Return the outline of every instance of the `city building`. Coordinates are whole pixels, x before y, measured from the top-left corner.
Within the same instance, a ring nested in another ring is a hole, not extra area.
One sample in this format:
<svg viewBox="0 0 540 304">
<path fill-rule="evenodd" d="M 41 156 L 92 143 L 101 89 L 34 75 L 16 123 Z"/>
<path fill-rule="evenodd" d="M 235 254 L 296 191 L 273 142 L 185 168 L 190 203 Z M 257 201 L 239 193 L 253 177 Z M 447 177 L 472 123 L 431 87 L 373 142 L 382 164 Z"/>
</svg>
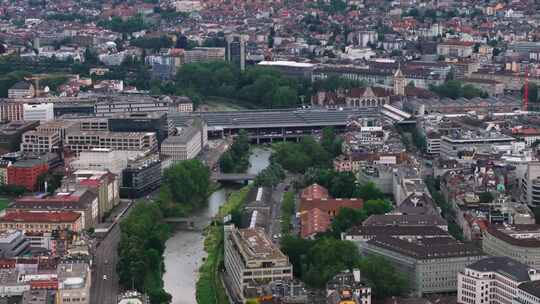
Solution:
<svg viewBox="0 0 540 304">
<path fill-rule="evenodd" d="M 23 152 L 38 152 L 36 153 L 54 152 L 59 151 L 61 147 L 61 140 L 59 132 L 55 131 L 40 131 L 37 130 L 33 131 L 28 131 L 23 134 L 20 149 Z"/>
<path fill-rule="evenodd" d="M 437 55 L 458 58 L 463 58 L 470 57 L 473 53 L 474 42 L 470 42 L 460 41 L 452 40 L 454 41 L 448 41 L 437 44 Z"/>
<path fill-rule="evenodd" d="M 187 122 L 186 127 L 184 127 L 180 130 L 178 135 L 169 137 L 161 144 L 161 155 L 170 157 L 173 162 L 195 158 L 207 145 L 207 125 L 202 119 L 194 119 Z"/>
<path fill-rule="evenodd" d="M 540 271 L 529 266 L 507 257 L 490 257 L 475 262 L 469 265 L 457 274 L 458 285 L 457 302 L 461 304 L 478 304 L 487 303 L 500 304 L 513 303 L 517 296 L 521 284 L 540 280 Z"/>
<path fill-rule="evenodd" d="M 36 127 L 36 131 L 41 132 L 45 132 L 49 133 L 54 132 L 58 133 L 59 137 L 61 141 L 65 140 L 66 135 L 69 131 L 74 130 L 79 130 L 80 123 L 76 121 L 72 120 L 66 120 L 56 119 L 55 120 L 44 122 L 42 122 Z"/>
<path fill-rule="evenodd" d="M 496 256 L 508 257 L 516 260 L 532 268 L 540 269 L 540 225 L 503 225 L 502 226 L 490 225 L 483 231 L 482 246 L 483 250 L 488 254 Z"/>
<path fill-rule="evenodd" d="M 335 275 L 326 285 L 327 303 L 330 304 L 344 304 L 348 303 L 355 304 L 371 304 L 371 289 L 364 280 L 362 280 L 360 269 L 353 269 L 352 271 L 346 270 Z"/>
<path fill-rule="evenodd" d="M 83 188 L 94 189 L 97 195 L 99 210 L 99 218 L 103 218 L 110 210 L 120 202 L 120 190 L 118 175 L 113 174 L 108 171 L 84 170 L 78 170 L 72 173 L 74 180 L 68 179 L 64 181 L 62 188 L 70 188 L 72 182 L 76 188 Z"/>
<path fill-rule="evenodd" d="M 540 206 L 540 161 L 529 161 L 526 165 L 526 170 L 521 179 L 521 200 L 529 205 L 533 207 Z"/>
<path fill-rule="evenodd" d="M 258 67 L 262 67 L 276 70 L 289 77 L 296 77 L 310 79 L 312 78 L 312 74 L 315 67 L 315 65 L 310 63 L 304 63 L 292 61 L 262 61 L 257 64 Z"/>
<path fill-rule="evenodd" d="M 224 254 L 226 274 L 231 282 L 231 292 L 241 299 L 245 299 L 244 294 L 245 288 L 250 284 L 255 284 L 262 282 L 268 283 L 273 281 L 293 278 L 292 267 L 287 256 L 283 254 L 280 250 L 265 234 L 264 229 L 258 228 L 238 229 L 233 225 L 228 225 L 224 227 Z"/>
<path fill-rule="evenodd" d="M 122 172 L 122 180 L 120 190 L 120 196 L 126 198 L 138 198 L 156 189 L 160 186 L 162 178 L 162 174 L 161 161 L 158 154 L 153 154 L 146 157 L 128 161 L 127 167 Z"/>
<path fill-rule="evenodd" d="M 28 104 L 24 103 L 23 106 L 23 119 L 26 121 L 38 121 L 42 122 L 49 121 L 54 119 L 54 104 L 52 103 Z"/>
<path fill-rule="evenodd" d="M 70 230 L 76 232 L 81 232 L 84 226 L 81 219 L 81 215 L 79 213 L 70 211 L 58 212 L 40 212 L 18 211 L 8 212 L 0 217 L 0 230 L 12 230 L 14 229 L 31 232 L 51 232 L 57 230 Z"/>
<path fill-rule="evenodd" d="M 71 304 L 75 303 L 86 304 L 90 304 L 90 297 L 91 277 L 92 273 L 89 264 L 83 261 L 72 261 L 68 260 L 58 265 L 58 283 L 57 304 Z"/>
<path fill-rule="evenodd" d="M 140 152 L 155 151 L 157 148 L 157 141 L 155 133 L 149 132 L 130 132 L 88 131 L 75 131 L 67 133 L 64 147 L 69 149 L 69 150 L 77 153 L 90 150 L 97 148 L 106 148 L 114 150 L 131 151 L 142 151 Z"/>
<path fill-rule="evenodd" d="M 0 258 L 11 258 L 21 256 L 26 253 L 30 246 L 30 241 L 26 237 L 24 233 L 20 230 L 8 230 L 0 234 Z"/>
<path fill-rule="evenodd" d="M 103 171 L 107 170 L 116 175 L 120 176 L 123 170 L 127 167 L 128 159 L 139 157 L 142 153 L 139 151 L 127 151 L 113 150 L 109 148 L 95 148 L 90 150 L 80 152 L 77 159 L 73 160 L 70 164 L 71 167 L 76 170 L 90 170 Z"/>
<path fill-rule="evenodd" d="M 32 98 L 36 96 L 36 89 L 32 83 L 28 81 L 20 81 L 16 83 L 8 90 L 8 98 L 14 99 L 25 98 Z"/>
<path fill-rule="evenodd" d="M 227 48 L 226 46 L 226 60 L 233 63 L 239 67 L 243 71 L 245 70 L 246 54 L 246 37 L 243 35 L 230 35 L 226 37 Z"/>
<path fill-rule="evenodd" d="M 332 218 L 340 212 L 340 209 L 344 207 L 356 209 L 361 209 L 363 205 L 363 200 L 356 198 L 332 198 L 329 194 L 327 189 L 317 184 L 313 184 L 305 189 L 301 192 L 299 213 L 307 212 L 313 209 L 318 209 L 328 214 Z"/>
<path fill-rule="evenodd" d="M 27 212 L 31 213 L 36 212 L 48 213 L 67 212 L 74 212 L 80 215 L 81 220 L 80 229 L 87 229 L 96 225 L 99 221 L 99 202 L 98 193 L 92 189 L 86 187 L 72 188 L 66 188 L 70 184 L 63 184 L 55 195 L 47 196 L 25 196 L 15 199 L 6 210 L 13 213 L 22 212 Z M 39 233 L 42 230 L 36 229 Z"/>
<path fill-rule="evenodd" d="M 514 138 L 500 133 L 474 134 L 470 132 L 463 132 L 457 135 L 453 135 L 441 136 L 440 151 L 440 156 L 448 158 L 457 158 L 461 152 L 468 152 L 493 151 L 497 149 L 511 149 L 512 143 L 517 140 Z"/>
<path fill-rule="evenodd" d="M 23 119 L 23 103 L 8 101 L 10 100 L 3 100 L 5 101 L 0 101 L 0 121 L 4 122 L 17 121 L 22 121 Z"/>
<path fill-rule="evenodd" d="M 149 113 L 134 113 L 116 114 L 109 118 L 108 121 L 109 131 L 114 132 L 154 132 L 158 142 L 160 145 L 169 135 L 174 133 L 174 127 L 168 118 L 166 113 L 159 113 L 151 112 Z"/>
<path fill-rule="evenodd" d="M 12 121 L 5 124 L 0 127 L 0 149 L 2 153 L 13 152 L 20 150 L 20 145 L 23 133 L 35 129 L 40 123 L 36 121 L 32 122 L 18 121 Z"/>
<path fill-rule="evenodd" d="M 41 159 L 29 159 L 17 161 L 8 167 L 7 171 L 8 175 L 8 185 L 21 186 L 25 188 L 29 191 L 36 191 L 38 188 L 38 177 L 45 173 L 49 170 L 49 166 L 45 160 Z"/>
<path fill-rule="evenodd" d="M 455 292 L 457 289 L 457 274 L 467 266 L 485 257 L 482 250 L 469 243 L 461 243 L 449 237 L 435 237 L 423 238 L 411 241 L 384 235 L 380 235 L 364 243 L 361 249 L 362 253 L 367 255 L 371 254 L 383 257 L 398 271 L 405 274 L 410 287 L 414 294 L 421 297 L 426 294 L 436 293 Z"/>
<path fill-rule="evenodd" d="M 517 293 L 513 300 L 513 303 L 518 304 L 531 304 L 540 303 L 540 280 L 534 280 L 536 281 L 531 281 L 520 284 L 518 287 Z"/>
</svg>

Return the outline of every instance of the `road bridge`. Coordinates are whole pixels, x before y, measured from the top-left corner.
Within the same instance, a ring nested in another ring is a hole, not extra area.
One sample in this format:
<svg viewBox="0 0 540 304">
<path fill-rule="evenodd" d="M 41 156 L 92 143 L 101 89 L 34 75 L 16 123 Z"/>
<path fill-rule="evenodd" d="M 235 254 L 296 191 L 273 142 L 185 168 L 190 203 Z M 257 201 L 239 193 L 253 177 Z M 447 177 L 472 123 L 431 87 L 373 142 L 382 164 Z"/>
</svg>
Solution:
<svg viewBox="0 0 540 304">
<path fill-rule="evenodd" d="M 249 181 L 254 180 L 256 176 L 255 174 L 239 173 L 221 173 L 217 172 L 212 174 L 211 179 L 218 182 L 242 182 L 246 183 Z"/>
</svg>

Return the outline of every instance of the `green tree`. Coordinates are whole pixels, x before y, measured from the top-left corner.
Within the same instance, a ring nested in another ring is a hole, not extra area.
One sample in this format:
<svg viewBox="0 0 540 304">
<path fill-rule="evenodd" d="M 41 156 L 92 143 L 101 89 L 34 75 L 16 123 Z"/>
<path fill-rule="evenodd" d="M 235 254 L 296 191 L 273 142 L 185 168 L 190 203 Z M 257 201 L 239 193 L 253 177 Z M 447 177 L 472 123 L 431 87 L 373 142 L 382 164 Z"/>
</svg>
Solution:
<svg viewBox="0 0 540 304">
<path fill-rule="evenodd" d="M 384 195 L 380 189 L 374 184 L 374 183 L 370 182 L 359 187 L 358 190 L 357 196 L 361 198 L 365 201 L 372 200 L 383 199 Z"/>
<path fill-rule="evenodd" d="M 250 150 L 248 133 L 244 130 L 240 130 L 240 131 L 234 140 L 229 151 L 225 152 L 220 159 L 220 170 L 225 173 L 234 173 L 245 172 L 249 166 L 249 156 Z"/>
<path fill-rule="evenodd" d="M 253 184 L 256 186 L 274 187 L 282 181 L 285 177 L 285 173 L 283 169 L 280 165 L 275 163 L 271 163 L 268 167 L 262 170 L 256 177 Z"/>
<path fill-rule="evenodd" d="M 399 296 L 405 293 L 408 287 L 407 280 L 402 274 L 401 272 L 395 270 L 387 260 L 379 256 L 370 255 L 363 258 L 362 259 L 359 264 L 362 274 L 366 276 L 373 290 L 373 295 L 378 299 L 384 299 L 393 296 Z"/>
<path fill-rule="evenodd" d="M 373 215 L 376 214 L 384 214 L 390 212 L 392 209 L 392 204 L 386 200 L 380 199 L 377 199 L 373 200 L 369 200 L 365 202 L 364 203 L 363 209 L 367 216 Z"/>
<path fill-rule="evenodd" d="M 346 232 L 350 228 L 354 226 L 362 223 L 368 216 L 364 209 L 341 208 L 339 213 L 334 217 L 331 224 L 333 236 L 337 238 L 341 238 L 341 233 Z"/>
<path fill-rule="evenodd" d="M 171 194 L 171 198 L 175 204 L 179 204 L 188 205 L 192 207 L 199 207 L 206 203 L 206 202 L 210 188 L 210 173 L 207 167 L 202 164 L 199 160 L 187 160 L 176 164 L 165 170 L 163 184 Z"/>
</svg>

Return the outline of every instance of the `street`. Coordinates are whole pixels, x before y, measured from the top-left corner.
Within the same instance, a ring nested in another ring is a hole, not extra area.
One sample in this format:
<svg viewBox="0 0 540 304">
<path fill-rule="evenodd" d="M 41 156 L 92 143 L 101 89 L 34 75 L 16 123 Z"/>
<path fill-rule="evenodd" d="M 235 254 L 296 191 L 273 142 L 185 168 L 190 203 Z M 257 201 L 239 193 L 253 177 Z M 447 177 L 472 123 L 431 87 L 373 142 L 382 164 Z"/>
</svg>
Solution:
<svg viewBox="0 0 540 304">
<path fill-rule="evenodd" d="M 119 286 L 119 280 L 116 271 L 116 267 L 118 260 L 117 250 L 121 234 L 119 224 L 120 220 L 128 214 L 133 204 L 125 201 L 120 203 L 108 219 L 114 219 L 115 223 L 109 232 L 99 244 L 95 251 L 92 268 L 92 281 L 90 301 L 91 304 L 116 304 L 118 295 L 120 291 Z M 116 217 L 122 213 L 122 217 L 118 218 Z M 127 208 L 127 212 L 123 212 Z M 106 280 L 103 279 L 106 275 Z"/>
<path fill-rule="evenodd" d="M 93 262 L 93 268 L 91 292 L 91 299 L 90 303 L 95 304 L 117 304 L 117 296 L 119 293 L 119 288 L 118 277 L 116 273 L 116 266 L 118 257 L 117 250 L 118 244 L 120 240 L 120 229 L 118 224 L 116 224 L 105 238 L 96 249 L 96 250 Z M 107 275 L 107 280 L 103 280 L 103 275 Z"/>
</svg>

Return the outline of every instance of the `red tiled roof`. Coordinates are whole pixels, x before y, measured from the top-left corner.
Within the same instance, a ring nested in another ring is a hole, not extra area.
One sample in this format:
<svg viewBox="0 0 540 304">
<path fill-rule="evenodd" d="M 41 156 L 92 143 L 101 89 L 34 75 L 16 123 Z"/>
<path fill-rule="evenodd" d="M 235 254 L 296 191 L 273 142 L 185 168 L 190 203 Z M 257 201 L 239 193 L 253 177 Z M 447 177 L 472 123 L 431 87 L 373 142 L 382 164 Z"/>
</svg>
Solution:
<svg viewBox="0 0 540 304">
<path fill-rule="evenodd" d="M 363 199 L 338 199 L 328 198 L 330 199 L 311 200 L 307 200 L 301 199 L 300 204 L 300 212 L 307 211 L 317 208 L 328 213 L 339 213 L 340 208 L 344 208 L 361 209 L 363 206 Z"/>
<path fill-rule="evenodd" d="M 302 191 L 301 195 L 301 199 L 307 199 L 305 200 L 312 199 L 310 200 L 319 199 L 326 199 L 330 197 L 327 189 L 315 183 L 310 186 L 307 187 Z"/>
<path fill-rule="evenodd" d="M 5 222 L 53 222 L 73 222 L 80 218 L 81 214 L 74 212 L 33 212 L 19 211 L 17 212 L 9 212 L 0 218 L 0 221 Z"/>
<path fill-rule="evenodd" d="M 331 224 L 330 217 L 327 213 L 317 208 L 314 208 L 310 210 L 301 214 L 301 237 L 306 238 L 318 233 L 326 232 Z"/>
<path fill-rule="evenodd" d="M 99 187 L 101 185 L 101 181 L 97 179 L 82 179 L 84 180 L 80 180 L 79 183 L 80 185 L 94 187 Z"/>
</svg>

